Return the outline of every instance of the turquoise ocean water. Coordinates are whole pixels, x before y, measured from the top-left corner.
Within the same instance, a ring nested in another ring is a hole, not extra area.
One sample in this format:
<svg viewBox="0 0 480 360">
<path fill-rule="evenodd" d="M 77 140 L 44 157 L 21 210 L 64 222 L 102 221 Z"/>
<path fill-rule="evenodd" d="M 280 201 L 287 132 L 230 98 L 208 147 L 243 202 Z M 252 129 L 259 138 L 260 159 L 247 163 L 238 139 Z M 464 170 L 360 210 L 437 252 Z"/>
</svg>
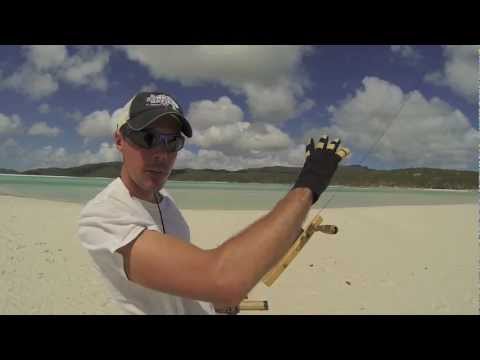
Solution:
<svg viewBox="0 0 480 360">
<path fill-rule="evenodd" d="M 274 204 L 288 192 L 290 185 L 274 184 L 255 184 L 212 182 L 168 181 L 166 188 L 173 196 L 180 208 L 187 209 L 259 210 L 271 209 Z M 315 207 L 320 209 L 328 203 L 327 208 L 333 208 L 371 206 L 406 205 L 478 204 L 478 191 L 437 191 L 410 189 L 331 187 L 321 196 Z M 84 204 L 104 188 L 113 179 L 14 175 L 0 175 L 0 195 L 9 195 L 57 201 L 63 201 Z"/>
</svg>

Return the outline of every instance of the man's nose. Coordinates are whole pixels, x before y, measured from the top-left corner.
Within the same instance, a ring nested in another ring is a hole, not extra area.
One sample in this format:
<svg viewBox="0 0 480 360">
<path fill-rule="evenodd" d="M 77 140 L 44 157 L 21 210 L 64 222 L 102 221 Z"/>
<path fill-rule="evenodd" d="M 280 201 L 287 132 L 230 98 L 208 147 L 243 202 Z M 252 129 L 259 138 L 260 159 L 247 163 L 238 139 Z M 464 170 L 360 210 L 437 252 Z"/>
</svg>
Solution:
<svg viewBox="0 0 480 360">
<path fill-rule="evenodd" d="M 169 154 L 163 146 L 161 146 L 153 149 L 152 150 L 152 156 L 156 159 L 160 160 L 164 160 L 168 159 Z"/>
</svg>

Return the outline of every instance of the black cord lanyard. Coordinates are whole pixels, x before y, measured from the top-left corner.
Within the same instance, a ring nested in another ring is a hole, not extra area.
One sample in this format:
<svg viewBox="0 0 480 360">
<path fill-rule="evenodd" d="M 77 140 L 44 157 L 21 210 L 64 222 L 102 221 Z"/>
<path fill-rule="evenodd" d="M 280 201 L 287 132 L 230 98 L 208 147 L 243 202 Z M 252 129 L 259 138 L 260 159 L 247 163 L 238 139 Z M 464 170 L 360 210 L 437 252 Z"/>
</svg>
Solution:
<svg viewBox="0 0 480 360">
<path fill-rule="evenodd" d="M 162 225 L 162 229 L 164 234 L 166 234 L 163 218 L 161 210 L 159 205 L 159 201 L 156 192 L 154 195 L 156 201 L 157 207 L 159 212 Z"/>
</svg>

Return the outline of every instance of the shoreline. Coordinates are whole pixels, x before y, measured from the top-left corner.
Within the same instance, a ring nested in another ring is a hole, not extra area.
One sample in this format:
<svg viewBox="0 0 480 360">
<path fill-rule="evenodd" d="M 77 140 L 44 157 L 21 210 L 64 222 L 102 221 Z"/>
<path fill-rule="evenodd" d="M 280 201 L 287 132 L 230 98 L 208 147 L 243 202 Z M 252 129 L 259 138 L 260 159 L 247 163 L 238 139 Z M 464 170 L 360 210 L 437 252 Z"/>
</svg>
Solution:
<svg viewBox="0 0 480 360">
<path fill-rule="evenodd" d="M 347 186 L 331 185 L 333 186 L 329 186 L 329 188 L 341 188 L 369 190 L 373 189 L 390 190 L 402 190 L 423 191 L 446 192 L 477 192 L 480 190 L 478 189 L 447 189 L 427 188 L 423 188 L 401 187 L 396 186 L 388 187 L 383 186 L 369 187 L 362 187 L 358 186 L 358 187 Z"/>
<path fill-rule="evenodd" d="M 331 185 L 326 189 L 349 189 L 370 190 L 374 190 L 378 189 L 383 190 L 401 190 L 424 191 L 447 192 L 475 192 L 480 190 L 478 189 L 448 189 L 407 187 L 391 186 L 375 186 L 369 187 L 357 186 L 335 185 Z M 220 184 L 243 185 L 249 185 L 261 187 L 264 186 L 282 186 L 288 188 L 293 184 L 285 183 L 269 183 L 247 182 L 212 181 L 182 180 L 168 180 L 168 183 L 186 183 L 184 182 L 193 183 Z M 16 174 L 2 174 L 0 176 L 14 176 L 46 178 L 61 178 L 83 180 L 89 179 L 108 180 L 112 181 L 117 178 L 103 177 L 83 177 L 69 176 L 47 175 Z"/>
<path fill-rule="evenodd" d="M 68 176 L 48 175 L 44 175 L 24 174 L 14 174 L 0 173 L 0 176 L 14 176 L 33 177 L 38 177 L 57 178 L 62 178 L 81 179 L 114 179 L 116 178 L 100 177 L 82 177 Z"/>
<path fill-rule="evenodd" d="M 412 207 L 433 206 L 437 207 L 448 206 L 477 205 L 479 204 L 475 202 L 461 202 L 457 203 L 448 203 L 432 204 L 428 203 L 422 204 L 380 204 L 366 205 L 362 204 L 358 205 L 357 204 L 337 205 L 334 207 L 323 208 L 320 203 L 312 207 L 309 211 L 323 211 L 329 209 L 345 209 L 378 208 L 407 207 Z M 56 203 L 77 205 L 84 206 L 94 198 L 81 201 L 74 201 L 66 199 L 54 199 L 35 197 L 25 195 L 4 193 L 0 191 L 0 198 L 5 197 L 40 201 L 44 201 Z M 223 211 L 227 212 L 238 211 L 268 211 L 275 205 L 273 204 L 271 208 L 261 208 L 239 209 L 231 209 L 213 208 L 207 207 L 203 208 L 197 207 L 185 207 L 179 206 L 179 210 L 200 211 Z"/>
</svg>

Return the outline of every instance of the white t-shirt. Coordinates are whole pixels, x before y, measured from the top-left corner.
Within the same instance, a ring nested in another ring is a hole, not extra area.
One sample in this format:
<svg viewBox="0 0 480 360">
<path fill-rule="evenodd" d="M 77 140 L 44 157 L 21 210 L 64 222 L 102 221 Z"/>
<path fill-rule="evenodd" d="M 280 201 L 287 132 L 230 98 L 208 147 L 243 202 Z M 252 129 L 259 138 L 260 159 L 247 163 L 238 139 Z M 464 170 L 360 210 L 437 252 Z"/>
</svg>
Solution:
<svg viewBox="0 0 480 360">
<path fill-rule="evenodd" d="M 213 305 L 209 303 L 180 297 L 144 287 L 129 280 L 124 270 L 123 256 L 115 251 L 138 237 L 140 233 L 146 229 L 162 232 L 162 224 L 157 204 L 132 197 L 120 178 L 116 178 L 102 191 L 83 208 L 80 215 L 78 235 L 82 245 L 86 248 L 92 259 L 95 267 L 105 281 L 114 299 L 123 309 L 127 314 L 216 314 Z M 160 192 L 163 196 L 160 207 L 166 232 L 186 242 L 190 242 L 190 234 L 188 225 L 171 197 L 163 188 Z"/>
</svg>

